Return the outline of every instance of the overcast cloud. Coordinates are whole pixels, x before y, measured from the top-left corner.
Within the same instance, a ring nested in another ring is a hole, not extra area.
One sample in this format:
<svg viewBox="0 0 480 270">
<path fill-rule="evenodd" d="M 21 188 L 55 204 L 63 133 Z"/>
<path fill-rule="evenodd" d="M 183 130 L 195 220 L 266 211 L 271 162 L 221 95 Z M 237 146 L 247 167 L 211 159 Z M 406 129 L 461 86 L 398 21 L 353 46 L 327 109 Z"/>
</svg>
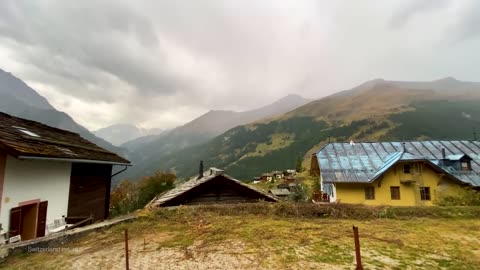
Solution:
<svg viewBox="0 0 480 270">
<path fill-rule="evenodd" d="M 122 0 L 100 1 L 30 1 L 9 0 L 0 2 L 0 68 L 10 72 L 24 80 L 46 98 L 58 109 L 66 112 L 86 128 L 95 129 L 117 123 L 133 123 L 141 126 L 170 128 L 186 122 L 212 109 L 247 110 L 270 103 L 290 93 L 296 93 L 309 98 L 317 98 L 355 86 L 367 80 L 378 78 L 401 80 L 430 80 L 450 76 L 463 80 L 480 81 L 478 67 L 480 60 L 480 1 L 473 0 L 321 1 L 134 1 Z"/>
</svg>

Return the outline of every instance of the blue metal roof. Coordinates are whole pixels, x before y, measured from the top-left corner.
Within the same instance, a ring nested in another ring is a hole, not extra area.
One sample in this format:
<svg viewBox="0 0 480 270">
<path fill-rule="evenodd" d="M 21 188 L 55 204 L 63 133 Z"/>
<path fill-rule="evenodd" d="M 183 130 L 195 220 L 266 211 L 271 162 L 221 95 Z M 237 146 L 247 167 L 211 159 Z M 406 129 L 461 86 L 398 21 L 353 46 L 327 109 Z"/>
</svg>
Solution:
<svg viewBox="0 0 480 270">
<path fill-rule="evenodd" d="M 389 169 L 394 164 L 400 161 L 426 160 L 435 166 L 461 181 L 476 186 L 480 186 L 480 142 L 476 141 L 410 141 L 406 142 L 359 142 L 352 145 L 349 143 L 329 143 L 316 153 L 323 181 L 327 183 L 331 182 L 366 183 L 373 181 Z M 438 161 L 442 159 L 442 149 L 444 149 L 447 157 L 456 158 L 460 156 L 466 155 L 472 158 L 471 165 L 472 171 L 459 171 L 452 168 L 440 167 Z"/>
</svg>

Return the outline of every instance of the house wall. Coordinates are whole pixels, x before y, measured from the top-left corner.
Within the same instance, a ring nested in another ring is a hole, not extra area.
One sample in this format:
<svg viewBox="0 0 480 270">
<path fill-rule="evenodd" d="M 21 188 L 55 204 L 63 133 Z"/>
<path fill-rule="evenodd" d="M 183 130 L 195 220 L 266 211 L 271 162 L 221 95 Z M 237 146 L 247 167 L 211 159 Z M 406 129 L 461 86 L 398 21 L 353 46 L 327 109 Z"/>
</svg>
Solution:
<svg viewBox="0 0 480 270">
<path fill-rule="evenodd" d="M 370 184 L 355 184 L 339 183 L 335 184 L 336 190 L 336 195 L 338 200 L 343 203 L 350 203 L 370 205 L 414 206 L 432 206 L 440 194 L 453 193 L 460 186 L 438 174 L 425 164 L 418 162 L 419 169 L 414 173 L 406 174 L 403 171 L 403 163 L 397 164 L 384 174 L 384 176 Z M 419 186 L 430 187 L 431 201 L 421 201 Z M 365 187 L 370 186 L 374 187 L 375 193 L 375 200 L 365 200 Z M 400 187 L 400 200 L 392 200 L 390 187 L 395 186 Z M 399 182 L 402 180 L 411 180 L 416 179 L 415 183 L 406 184 Z"/>
<path fill-rule="evenodd" d="M 0 222 L 5 230 L 9 228 L 10 209 L 19 206 L 19 203 L 33 200 L 48 201 L 47 216 L 46 224 L 53 224 L 55 219 L 61 219 L 63 215 L 67 216 L 68 199 L 70 182 L 71 164 L 66 162 L 58 162 L 34 160 L 19 160 L 7 155 L 5 171 L 2 202 L 0 212 Z"/>
</svg>

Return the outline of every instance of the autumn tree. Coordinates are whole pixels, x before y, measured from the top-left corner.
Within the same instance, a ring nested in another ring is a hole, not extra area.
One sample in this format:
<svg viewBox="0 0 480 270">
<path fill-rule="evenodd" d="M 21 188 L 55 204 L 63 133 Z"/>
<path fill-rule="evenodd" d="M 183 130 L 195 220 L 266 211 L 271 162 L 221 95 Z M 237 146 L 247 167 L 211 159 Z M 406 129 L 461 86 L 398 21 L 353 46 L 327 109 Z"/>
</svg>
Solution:
<svg viewBox="0 0 480 270">
<path fill-rule="evenodd" d="M 132 182 L 128 180 L 123 180 L 112 190 L 110 198 L 110 206 L 111 216 L 114 216 L 129 213 L 137 209 L 142 208 L 156 196 L 175 187 L 174 184 L 176 178 L 175 174 L 159 171 L 151 176 L 143 177 L 139 182 Z"/>
</svg>

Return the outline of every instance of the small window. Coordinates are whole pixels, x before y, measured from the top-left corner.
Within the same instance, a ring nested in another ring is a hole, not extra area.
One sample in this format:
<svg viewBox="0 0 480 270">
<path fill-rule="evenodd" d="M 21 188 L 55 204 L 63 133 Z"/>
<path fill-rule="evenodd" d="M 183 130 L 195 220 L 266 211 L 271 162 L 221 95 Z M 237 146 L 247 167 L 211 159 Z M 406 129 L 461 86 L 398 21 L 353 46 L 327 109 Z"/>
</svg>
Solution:
<svg viewBox="0 0 480 270">
<path fill-rule="evenodd" d="M 396 186 L 392 186 L 391 188 L 390 186 L 391 196 L 391 200 L 400 200 L 400 187 Z"/>
<path fill-rule="evenodd" d="M 429 187 L 420 187 L 420 192 L 421 200 L 423 201 L 427 201 L 431 200 L 430 189 Z"/>
<path fill-rule="evenodd" d="M 470 170 L 469 162 L 464 161 L 462 162 L 461 163 L 461 170 L 466 171 Z"/>
<path fill-rule="evenodd" d="M 403 169 L 404 173 L 406 174 L 410 174 L 411 170 L 411 165 L 409 164 L 404 164 Z"/>
<path fill-rule="evenodd" d="M 375 196 L 374 187 L 365 187 L 365 199 L 368 200 L 375 200 Z"/>
<path fill-rule="evenodd" d="M 32 137 L 40 137 L 39 135 L 25 128 L 16 126 L 12 126 L 15 128 L 19 131 L 23 133 Z"/>
</svg>

